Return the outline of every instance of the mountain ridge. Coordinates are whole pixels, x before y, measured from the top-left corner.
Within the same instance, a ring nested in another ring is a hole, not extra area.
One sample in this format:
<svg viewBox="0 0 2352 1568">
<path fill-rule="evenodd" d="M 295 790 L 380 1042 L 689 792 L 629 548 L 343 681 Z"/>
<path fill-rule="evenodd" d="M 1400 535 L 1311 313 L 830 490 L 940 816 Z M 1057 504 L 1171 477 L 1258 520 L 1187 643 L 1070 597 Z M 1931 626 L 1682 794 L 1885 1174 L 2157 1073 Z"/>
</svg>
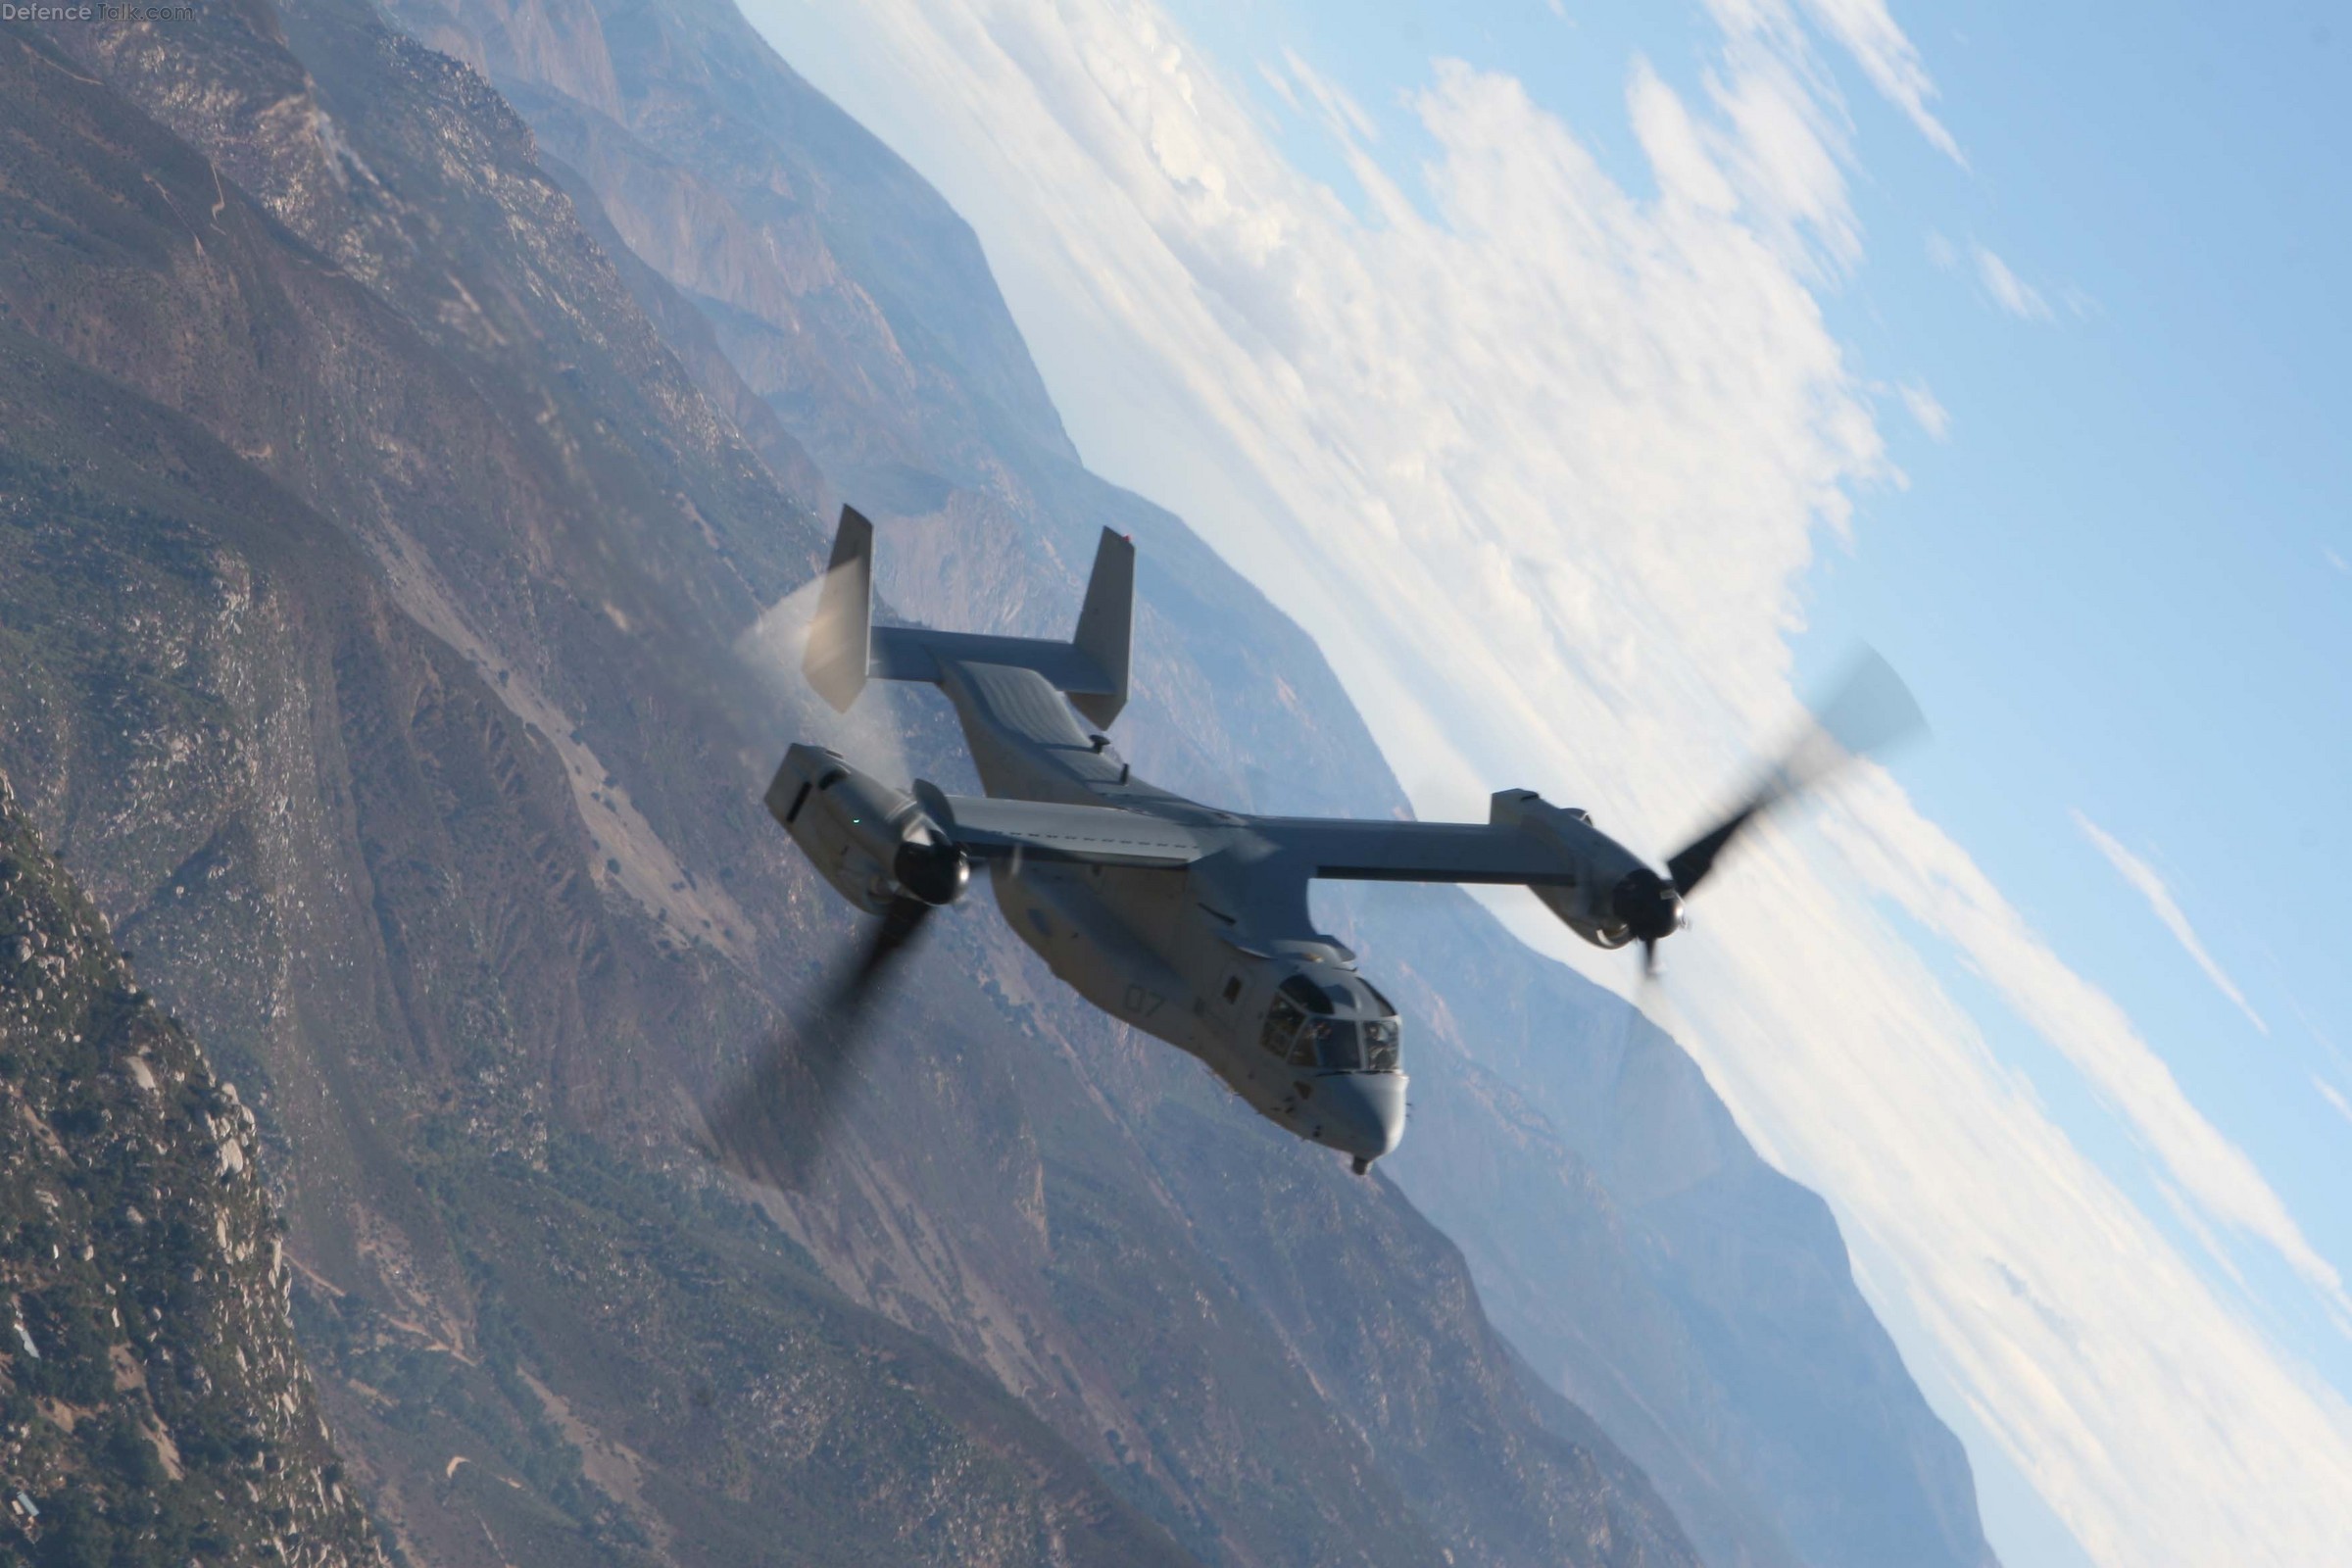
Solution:
<svg viewBox="0 0 2352 1568">
<path fill-rule="evenodd" d="M 1565 1440 L 1541 1422 L 1451 1247 L 1387 1186 L 1297 1158 L 1195 1076 L 1060 995 L 985 922 L 953 921 L 923 962 L 990 976 L 997 1006 L 911 994 L 812 1193 L 747 1193 L 678 1142 L 679 1107 L 710 1096 L 822 985 L 839 907 L 757 808 L 778 728 L 820 721 L 743 664 L 740 640 L 823 549 L 803 498 L 695 382 L 491 89 L 349 3 L 209 10 L 162 46 L 151 28 L 81 39 L 70 62 L 24 36 L 4 46 L 3 447 L 156 519 L 125 530 L 24 480 L 0 603 L 17 677 L 0 688 L 0 758 L 176 1009 L 201 1023 L 251 1102 L 298 1268 L 297 1318 L 327 1406 L 389 1540 L 414 1562 L 813 1561 L 1689 1562 L 1673 1521 L 1595 1430 Z M 940 715 L 910 712 L 904 740 L 928 759 L 953 743 Z M 1160 653 L 1164 675 L 1205 694 L 1212 683 Z"/>
<path fill-rule="evenodd" d="M 929 624 L 1061 636 L 1095 524 L 1133 533 L 1141 549 L 1137 694 L 1120 745 L 1143 773 L 1208 799 L 1259 809 L 1383 815 L 1406 809 L 1402 793 L 1314 645 L 1173 517 L 1083 471 L 1055 424 L 994 410 L 964 352 L 927 325 L 942 316 L 1010 318 L 976 262 L 926 299 L 918 286 L 859 288 L 872 272 L 810 254 L 836 230 L 842 193 L 876 177 L 904 205 L 913 173 L 869 135 L 840 148 L 843 121 L 723 0 L 539 0 L 505 10 L 462 0 L 396 0 L 395 15 L 483 69 L 613 215 L 616 235 L 702 311 L 732 362 L 829 475 L 884 525 L 878 581 L 901 607 Z M 1886 1560 L 1989 1565 L 1964 1453 L 1922 1397 L 1858 1291 L 1827 1209 L 1757 1158 L 1688 1056 L 1623 1004 L 1528 954 L 1459 893 L 1320 890 L 1317 907 L 1376 965 L 1397 963 L 1414 1019 L 1416 1129 L 1390 1167 L 1408 1195 L 1464 1245 L 1476 1275 L 1550 1386 L 1591 1403 L 1645 1467 L 1712 1561 L 1870 1568 Z M 834 384 L 843 398 L 922 384 L 933 402 L 963 385 L 967 402 L 927 441 L 875 411 L 883 435 L 864 434 L 771 358 L 803 318 L 859 321 L 881 314 L 868 341 L 827 351 L 867 370 Z M 1703 1200 L 1671 1200 L 1690 1179 L 1664 1148 L 1635 1148 L 1621 1130 L 1679 1118 L 1716 1165 Z M 604 39 L 610 53 L 585 88 L 581 58 L 509 48 L 503 27 Z M 1740 1339 L 1725 1317 L 1743 1275 L 1772 1284 L 1772 1333 Z M 1539 1226 L 1498 1224 L 1532 1191 L 1582 1195 Z M 1776 1220 L 1756 1247 L 1725 1242 L 1740 1213 Z M 796 260 L 773 275 L 747 269 L 760 239 Z M 683 177 L 695 183 L 692 223 L 669 199 L 644 200 Z M 792 108 L 742 113 L 752 82 Z M 953 222 L 936 196 L 913 227 L 937 232 Z M 788 127 L 814 121 L 827 135 L 794 144 Z M 809 302 L 837 286 L 858 291 L 851 303 Z M 975 455 L 973 431 L 993 432 L 994 450 Z M 1612 1061 L 1647 1063 L 1644 1072 L 1612 1076 Z M 703 140 L 716 122 L 727 130 L 723 151 Z"/>
</svg>

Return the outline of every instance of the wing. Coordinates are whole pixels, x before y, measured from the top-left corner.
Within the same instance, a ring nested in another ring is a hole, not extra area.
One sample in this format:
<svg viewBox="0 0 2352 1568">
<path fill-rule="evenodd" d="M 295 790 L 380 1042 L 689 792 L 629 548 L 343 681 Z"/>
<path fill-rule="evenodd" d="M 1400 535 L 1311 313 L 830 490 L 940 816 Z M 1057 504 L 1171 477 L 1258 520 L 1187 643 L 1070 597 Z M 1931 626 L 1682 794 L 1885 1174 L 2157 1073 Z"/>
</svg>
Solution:
<svg viewBox="0 0 2352 1568">
<path fill-rule="evenodd" d="M 1571 887 L 1579 881 L 1578 862 L 1564 850 L 1513 825 L 1276 817 L 1252 819 L 1250 830 L 1274 844 L 1280 857 L 1307 865 L 1313 878 Z"/>
<path fill-rule="evenodd" d="M 1250 858 L 1290 865 L 1314 878 L 1573 887 L 1580 879 L 1578 862 L 1566 850 L 1511 825 L 1314 818 L 1254 817 L 1239 830 L 1200 832 L 1184 823 L 1122 808 L 995 798 L 953 797 L 918 782 L 915 793 L 956 843 L 978 859 L 1028 858 L 1080 863 L 1182 869 L 1237 838 L 1272 851 Z"/>
<path fill-rule="evenodd" d="M 1041 859 L 1122 866 L 1181 868 L 1201 858 L 1205 848 L 1185 824 L 1121 808 L 1005 799 L 945 796 L 927 785 L 917 785 L 917 796 L 956 843 L 977 858 L 1009 858 L 1016 854 Z"/>
</svg>

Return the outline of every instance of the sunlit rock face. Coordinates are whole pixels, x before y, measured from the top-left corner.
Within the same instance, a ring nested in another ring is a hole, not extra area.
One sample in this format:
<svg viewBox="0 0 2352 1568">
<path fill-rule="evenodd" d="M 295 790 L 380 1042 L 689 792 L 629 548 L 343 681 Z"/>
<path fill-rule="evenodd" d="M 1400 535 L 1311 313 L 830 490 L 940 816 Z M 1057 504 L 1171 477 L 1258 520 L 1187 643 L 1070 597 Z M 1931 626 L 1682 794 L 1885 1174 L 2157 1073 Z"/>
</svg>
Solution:
<svg viewBox="0 0 2352 1568">
<path fill-rule="evenodd" d="M 0 1288 L 7 1293 L 0 1341 L 0 1478 L 6 1489 L 0 1558 L 127 1564 L 309 1562 L 339 1567 L 382 1562 L 377 1543 L 329 1439 L 288 1317 L 289 1262 L 262 1179 L 254 1115 L 192 1039 L 142 992 L 97 911 L 42 847 L 0 774 Z"/>
</svg>

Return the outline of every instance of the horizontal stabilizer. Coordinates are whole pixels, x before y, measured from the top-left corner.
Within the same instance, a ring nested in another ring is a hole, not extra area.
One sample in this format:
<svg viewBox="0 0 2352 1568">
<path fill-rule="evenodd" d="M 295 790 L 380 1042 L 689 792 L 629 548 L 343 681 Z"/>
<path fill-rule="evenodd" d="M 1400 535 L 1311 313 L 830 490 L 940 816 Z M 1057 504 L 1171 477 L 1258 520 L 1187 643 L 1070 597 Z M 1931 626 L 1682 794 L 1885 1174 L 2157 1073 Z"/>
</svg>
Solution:
<svg viewBox="0 0 2352 1568">
<path fill-rule="evenodd" d="M 1123 688 L 1073 644 L 981 634 L 937 631 L 926 628 L 887 626 L 872 628 L 868 671 L 874 677 L 890 680 L 935 683 L 943 679 L 942 662 L 995 664 L 1033 669 L 1065 694 L 1123 694 Z"/>
<path fill-rule="evenodd" d="M 845 505 L 804 660 L 804 670 L 811 686 L 836 710 L 847 711 L 870 678 L 937 684 L 951 663 L 993 664 L 1033 670 L 1068 697 L 1082 716 L 1105 729 L 1124 708 L 1127 698 L 1133 612 L 1135 548 L 1130 538 L 1102 529 L 1075 636 L 1069 642 L 871 624 L 873 527 L 863 515 Z"/>
</svg>

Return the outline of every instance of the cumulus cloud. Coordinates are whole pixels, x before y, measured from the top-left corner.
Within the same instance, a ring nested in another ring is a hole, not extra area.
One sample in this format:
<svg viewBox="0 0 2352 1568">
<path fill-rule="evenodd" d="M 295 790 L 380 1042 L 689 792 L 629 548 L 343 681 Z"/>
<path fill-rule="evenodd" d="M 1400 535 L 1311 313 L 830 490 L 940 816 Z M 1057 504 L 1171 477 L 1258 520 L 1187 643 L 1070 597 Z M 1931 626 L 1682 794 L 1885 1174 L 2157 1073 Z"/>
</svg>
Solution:
<svg viewBox="0 0 2352 1568">
<path fill-rule="evenodd" d="M 2006 313 L 2021 319 L 2049 320 L 2052 314 L 2046 301 L 2036 289 L 2023 281 L 2001 257 L 1980 244 L 1974 252 L 1979 280 L 1991 298 Z"/>
<path fill-rule="evenodd" d="M 758 13 L 814 77 L 916 161 L 977 226 L 1080 447 L 1098 469 L 1176 509 L 1318 637 L 1424 808 L 1522 781 L 1583 804 L 1634 845 L 1663 850 L 1716 813 L 1760 748 L 1796 718 L 1788 639 L 1818 540 L 1850 529 L 1855 493 L 1892 478 L 1865 386 L 1822 319 L 1816 272 L 1855 259 L 1844 125 L 1785 8 L 1724 3 L 1725 48 L 1695 97 L 1633 62 L 1624 106 L 1655 191 L 1631 192 L 1513 77 L 1442 61 L 1408 101 L 1428 151 L 1413 200 L 1303 62 L 1284 63 L 1294 97 L 1315 106 L 1363 200 L 1351 207 L 1283 159 L 1241 95 L 1157 9 L 1135 0 L 834 0 L 845 27 L 826 31 L 800 7 Z M 1765 1152 L 1838 1204 L 1861 1277 L 1912 1355 L 2104 1562 L 2306 1564 L 2352 1533 L 2352 1412 L 2266 1341 L 2051 1119 L 1886 909 L 1947 941 L 2089 1081 L 2219 1246 L 2251 1237 L 2332 1300 L 2342 1288 L 2253 1164 L 2197 1112 L 2119 1006 L 2064 965 L 1966 855 L 1877 770 L 1859 769 L 1819 817 L 1768 824 L 1716 880 L 1676 958 L 1676 1026 Z M 1878 8 L 1820 3 L 1806 12 L 1862 59 Z M 1876 70 L 1899 88 L 1917 56 L 1882 37 Z"/>
<path fill-rule="evenodd" d="M 2210 954 L 2160 874 L 2078 809 L 2072 813 L 2078 827 L 2124 879 L 2148 902 L 2152 911 L 2213 984 L 2266 1036 L 2271 1032 L 2268 1025 L 2248 1002 L 2237 985 Z"/>
</svg>

